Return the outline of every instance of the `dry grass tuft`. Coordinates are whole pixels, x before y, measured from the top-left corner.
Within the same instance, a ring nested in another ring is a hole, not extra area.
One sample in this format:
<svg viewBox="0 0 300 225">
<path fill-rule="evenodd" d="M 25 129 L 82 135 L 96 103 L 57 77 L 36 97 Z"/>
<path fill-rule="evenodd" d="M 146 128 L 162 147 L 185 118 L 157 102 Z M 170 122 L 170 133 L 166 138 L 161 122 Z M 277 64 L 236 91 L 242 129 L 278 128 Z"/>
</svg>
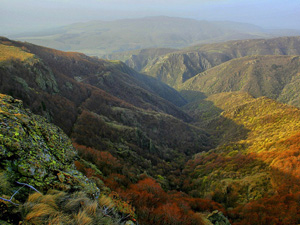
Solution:
<svg viewBox="0 0 300 225">
<path fill-rule="evenodd" d="M 30 222 L 33 224 L 43 224 L 45 220 L 46 220 L 52 215 L 58 214 L 58 212 L 50 206 L 48 204 L 40 203 L 38 204 L 37 204 L 32 207 L 30 212 L 26 215 L 25 220 L 25 221 Z"/>
<path fill-rule="evenodd" d="M 92 216 L 96 216 L 96 212 L 97 212 L 98 205 L 96 201 L 93 202 L 85 206 L 84 209 L 87 213 L 87 214 Z"/>
<path fill-rule="evenodd" d="M 103 195 L 99 198 L 98 202 L 101 207 L 105 207 L 104 206 L 109 208 L 113 208 L 115 206 L 113 200 L 109 197 L 105 195 Z"/>
<path fill-rule="evenodd" d="M 40 193 L 36 192 L 32 194 L 28 197 L 27 202 L 40 202 L 40 199 L 44 196 Z"/>
<path fill-rule="evenodd" d="M 88 216 L 86 212 L 84 211 L 80 211 L 78 214 L 74 215 L 74 218 L 75 224 L 82 225 L 88 225 L 93 224 L 92 222 L 92 218 Z"/>
<path fill-rule="evenodd" d="M 112 199 L 106 196 L 102 196 L 99 201 L 94 201 L 88 198 L 84 192 L 78 192 L 70 195 L 64 192 L 56 191 L 51 190 L 45 195 L 37 193 L 30 195 L 26 203 L 22 206 L 21 210 L 23 218 L 23 225 L 40 225 L 44 224 L 51 225 L 82 225 L 105 224 L 119 224 L 120 219 L 117 213 L 113 210 L 114 205 Z M 111 215 L 106 215 L 107 212 L 102 211 L 104 206 L 110 209 Z"/>
</svg>

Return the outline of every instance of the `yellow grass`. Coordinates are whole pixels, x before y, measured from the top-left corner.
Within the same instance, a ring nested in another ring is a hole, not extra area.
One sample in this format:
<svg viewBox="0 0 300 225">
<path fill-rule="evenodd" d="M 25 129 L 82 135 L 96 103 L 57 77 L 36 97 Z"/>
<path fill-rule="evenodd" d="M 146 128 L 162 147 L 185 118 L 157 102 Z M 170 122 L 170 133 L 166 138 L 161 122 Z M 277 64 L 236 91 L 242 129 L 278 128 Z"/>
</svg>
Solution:
<svg viewBox="0 0 300 225">
<path fill-rule="evenodd" d="M 42 198 L 41 203 L 47 204 L 48 205 L 53 208 L 53 209 L 58 210 L 58 207 L 55 201 L 56 200 L 55 196 L 51 195 L 44 195 L 43 200 Z"/>
<path fill-rule="evenodd" d="M 113 208 L 114 207 L 114 203 L 112 199 L 110 197 L 103 195 L 99 198 L 99 204 L 101 207 L 105 206 L 109 208 Z"/>
<path fill-rule="evenodd" d="M 32 211 L 31 211 L 26 215 L 25 220 L 25 221 L 29 221 L 34 224 L 41 224 L 44 222 L 44 218 L 54 214 L 58 212 L 50 206 L 46 204 L 42 203 L 40 204 L 38 204 L 32 207 Z"/>
<path fill-rule="evenodd" d="M 36 192 L 30 195 L 29 196 L 27 201 L 30 202 L 35 202 L 43 196 L 42 194 Z"/>
<path fill-rule="evenodd" d="M 72 219 L 68 216 L 61 213 L 57 215 L 51 215 L 46 224 L 46 221 L 45 224 L 50 225 L 63 225 L 68 224 L 71 220 Z"/>
<path fill-rule="evenodd" d="M 4 61 L 13 59 L 17 59 L 21 61 L 24 61 L 31 58 L 34 58 L 34 54 L 32 54 L 22 50 L 23 49 L 13 46 L 11 46 L 0 44 L 0 61 Z"/>
<path fill-rule="evenodd" d="M 92 216 L 96 216 L 96 212 L 98 207 L 98 205 L 96 201 L 92 202 L 92 203 L 87 205 L 84 209 L 88 214 Z"/>
<path fill-rule="evenodd" d="M 87 225 L 92 224 L 92 218 L 91 218 L 87 215 L 85 211 L 80 211 L 79 213 L 74 216 L 74 218 L 76 222 L 76 224 L 81 225 Z"/>
</svg>

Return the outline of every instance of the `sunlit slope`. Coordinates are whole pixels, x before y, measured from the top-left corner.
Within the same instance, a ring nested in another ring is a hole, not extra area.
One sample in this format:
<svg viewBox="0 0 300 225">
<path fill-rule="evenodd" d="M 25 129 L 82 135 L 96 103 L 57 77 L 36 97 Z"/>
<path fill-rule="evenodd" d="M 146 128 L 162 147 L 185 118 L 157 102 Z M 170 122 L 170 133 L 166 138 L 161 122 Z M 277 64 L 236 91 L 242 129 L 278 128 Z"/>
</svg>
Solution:
<svg viewBox="0 0 300 225">
<path fill-rule="evenodd" d="M 200 92 L 209 95 L 222 92 L 241 91 L 250 93 L 253 97 L 266 96 L 284 103 L 296 106 L 300 106 L 300 96 L 298 92 L 298 88 L 300 81 L 300 56 L 250 56 L 231 60 L 197 75 L 184 83 L 179 89 L 188 96 L 190 92 Z"/>
<path fill-rule="evenodd" d="M 196 196 L 210 196 L 215 200 L 222 203 L 227 207 L 235 207 L 239 203 L 244 203 L 253 200 L 259 199 L 265 196 L 278 194 L 281 190 L 282 194 L 287 194 L 289 189 L 292 192 L 300 191 L 299 180 L 299 174 L 300 166 L 298 162 L 299 156 L 300 114 L 300 110 L 292 106 L 285 105 L 265 97 L 261 97 L 256 99 L 245 93 L 235 92 L 231 93 L 223 93 L 211 95 L 206 99 L 190 105 L 189 111 L 200 118 L 206 117 L 209 122 L 205 125 L 210 129 L 214 128 L 223 142 L 219 147 L 206 153 L 202 153 L 195 155 L 194 159 L 189 161 L 186 166 L 185 172 L 190 178 L 185 187 L 192 194 Z M 219 115 L 210 113 L 216 108 L 220 110 Z M 209 107 L 204 107 L 210 103 Z"/>
<path fill-rule="evenodd" d="M 6 44 L 0 44 L 0 61 L 5 61 L 13 59 L 23 61 L 29 60 L 34 58 L 34 54 L 29 53 L 25 51 L 24 50 L 14 46 L 4 45 Z"/>
</svg>

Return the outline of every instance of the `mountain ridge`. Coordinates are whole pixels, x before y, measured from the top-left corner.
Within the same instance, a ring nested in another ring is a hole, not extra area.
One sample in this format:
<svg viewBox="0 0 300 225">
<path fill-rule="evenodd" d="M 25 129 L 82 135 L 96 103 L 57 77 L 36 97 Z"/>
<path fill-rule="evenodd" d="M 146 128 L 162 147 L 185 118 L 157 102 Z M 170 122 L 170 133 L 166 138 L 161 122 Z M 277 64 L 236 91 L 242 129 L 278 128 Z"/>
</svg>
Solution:
<svg viewBox="0 0 300 225">
<path fill-rule="evenodd" d="M 151 60 L 144 64 L 140 71 L 144 73 L 157 78 L 175 88 L 176 88 L 190 78 L 206 70 L 235 58 L 254 55 L 300 55 L 300 40 L 299 35 L 295 37 L 285 37 L 269 39 L 261 39 L 230 41 L 221 43 L 207 44 L 190 47 L 155 57 L 150 57 Z M 127 58 L 123 57 L 124 62 L 136 69 L 139 69 L 134 62 L 139 62 L 140 59 L 143 63 L 144 61 L 145 55 L 140 54 L 132 55 L 128 54 Z M 111 59 L 115 59 L 120 58 L 117 53 L 116 55 L 112 55 Z"/>
<path fill-rule="evenodd" d="M 33 43 L 66 51 L 78 51 L 90 55 L 95 55 L 100 56 L 104 54 L 146 48 L 160 47 L 169 48 L 180 48 L 199 43 L 221 42 L 222 41 L 254 38 L 273 37 L 266 30 L 254 25 L 235 22 L 230 22 L 200 21 L 191 19 L 174 17 L 147 17 L 138 19 L 129 19 L 113 21 L 94 21 L 69 25 L 56 30 L 42 33 L 39 38 L 37 35 L 24 37 L 10 37 L 12 38 L 24 41 L 25 40 Z"/>
</svg>

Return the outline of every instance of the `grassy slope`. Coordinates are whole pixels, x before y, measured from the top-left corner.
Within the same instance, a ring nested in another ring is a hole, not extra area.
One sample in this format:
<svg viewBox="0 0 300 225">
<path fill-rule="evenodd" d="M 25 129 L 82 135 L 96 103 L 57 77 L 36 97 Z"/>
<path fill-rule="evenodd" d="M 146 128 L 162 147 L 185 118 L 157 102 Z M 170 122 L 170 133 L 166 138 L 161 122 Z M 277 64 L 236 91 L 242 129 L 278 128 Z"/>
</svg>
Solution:
<svg viewBox="0 0 300 225">
<path fill-rule="evenodd" d="M 35 58 L 34 57 L 34 55 L 30 53 L 22 51 L 21 49 L 14 46 L 10 46 L 3 44 L 1 44 L 0 47 L 0 61 L 4 61 L 12 59 L 12 58 L 18 60 L 23 61 L 31 59 Z"/>
<path fill-rule="evenodd" d="M 299 79 L 300 69 L 300 60 L 299 56 L 250 56 L 231 60 L 197 75 L 184 83 L 180 88 L 181 90 L 185 90 L 186 94 L 190 91 L 194 92 L 198 91 L 208 95 L 224 92 L 239 91 L 247 92 L 255 97 L 264 96 L 286 103 L 300 107 L 300 97 L 297 90 L 297 87 L 300 81 Z"/>
</svg>

